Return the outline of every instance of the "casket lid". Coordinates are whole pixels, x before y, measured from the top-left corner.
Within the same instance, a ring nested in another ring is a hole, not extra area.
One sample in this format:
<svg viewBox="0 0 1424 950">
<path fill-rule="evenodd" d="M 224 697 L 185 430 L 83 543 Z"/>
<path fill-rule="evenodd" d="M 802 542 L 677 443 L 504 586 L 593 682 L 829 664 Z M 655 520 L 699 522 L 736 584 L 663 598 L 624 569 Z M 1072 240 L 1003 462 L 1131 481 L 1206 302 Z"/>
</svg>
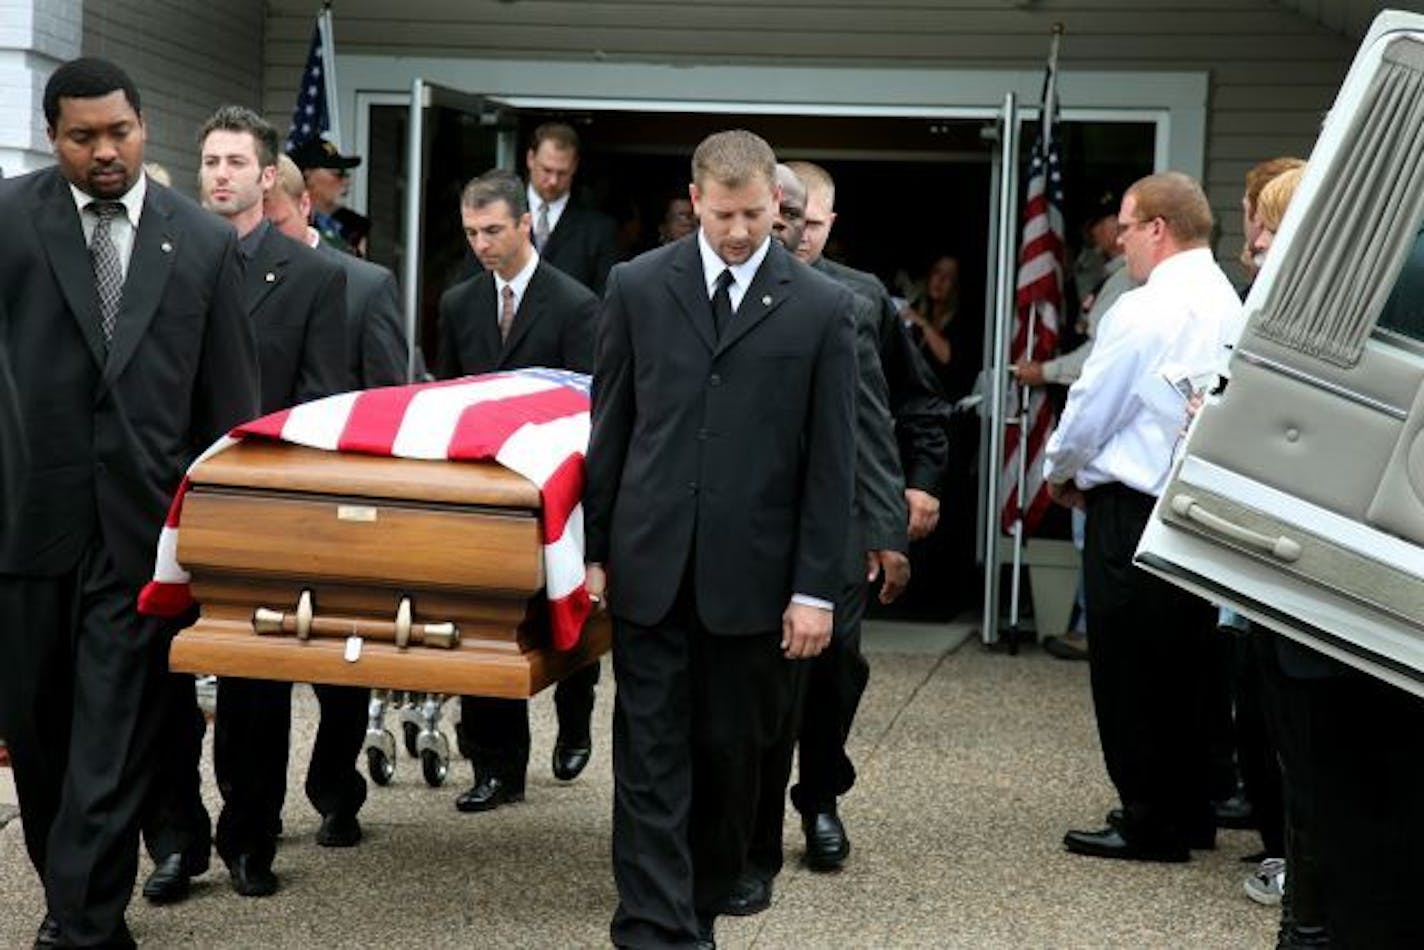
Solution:
<svg viewBox="0 0 1424 950">
<path fill-rule="evenodd" d="M 200 463 L 190 475 L 194 487 L 224 487 L 513 508 L 538 509 L 541 503 L 537 487 L 526 478 L 494 462 L 403 459 L 315 449 L 297 445 L 250 438 Z"/>
</svg>

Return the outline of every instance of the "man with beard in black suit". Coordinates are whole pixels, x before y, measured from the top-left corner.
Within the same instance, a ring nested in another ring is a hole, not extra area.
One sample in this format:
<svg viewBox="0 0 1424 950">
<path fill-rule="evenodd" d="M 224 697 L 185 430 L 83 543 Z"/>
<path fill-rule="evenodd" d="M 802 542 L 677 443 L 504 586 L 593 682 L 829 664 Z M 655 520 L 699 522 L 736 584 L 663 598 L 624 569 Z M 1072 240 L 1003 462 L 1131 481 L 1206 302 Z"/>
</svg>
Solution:
<svg viewBox="0 0 1424 950">
<path fill-rule="evenodd" d="M 201 129 L 200 197 L 204 207 L 227 220 L 237 233 L 244 274 L 239 296 L 258 340 L 262 413 L 269 413 L 351 388 L 346 366 L 345 277 L 339 266 L 278 232 L 264 217 L 264 197 L 275 181 L 279 141 L 274 128 L 250 109 L 226 105 L 215 112 Z M 271 868 L 285 795 L 291 712 L 291 684 L 229 677 L 219 681 L 214 740 L 214 766 L 224 802 L 216 833 L 216 848 L 228 867 L 233 888 L 244 897 L 275 894 L 278 881 Z M 153 903 L 170 903 L 187 897 L 190 877 L 206 869 L 211 825 L 200 796 L 198 771 L 203 723 L 193 695 L 192 678 L 173 674 L 168 718 L 175 737 L 161 800 L 152 803 L 144 832 L 157 868 L 145 883 L 144 894 Z M 355 815 L 365 800 L 366 784 L 354 767 L 365 733 L 330 727 L 319 734 L 308 779 L 309 795 L 323 815 L 317 843 L 329 846 L 353 846 L 362 836 Z M 350 690 L 317 686 L 323 708 L 345 704 L 349 720 Z"/>
</svg>

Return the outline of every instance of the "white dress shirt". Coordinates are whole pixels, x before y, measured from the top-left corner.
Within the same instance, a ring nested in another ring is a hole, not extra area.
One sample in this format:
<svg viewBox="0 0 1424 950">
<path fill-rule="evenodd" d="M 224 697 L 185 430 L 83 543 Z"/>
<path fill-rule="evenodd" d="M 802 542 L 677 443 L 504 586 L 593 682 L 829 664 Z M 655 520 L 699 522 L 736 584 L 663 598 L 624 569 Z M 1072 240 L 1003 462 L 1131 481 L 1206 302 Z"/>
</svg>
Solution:
<svg viewBox="0 0 1424 950">
<path fill-rule="evenodd" d="M 571 192 L 566 192 L 558 198 L 547 203 L 548 209 L 547 215 L 550 235 L 554 230 L 569 202 Z M 532 186 L 526 186 L 526 196 L 531 215 L 531 234 L 537 225 L 540 210 L 545 204 L 544 199 L 536 192 Z"/>
<path fill-rule="evenodd" d="M 703 232 L 699 228 L 698 241 L 709 302 L 715 293 L 721 274 L 730 267 L 733 277 L 733 282 L 728 289 L 732 310 L 735 315 L 750 284 L 769 251 L 771 236 L 767 237 L 744 263 L 731 265 L 724 262 L 708 242 Z"/>
<path fill-rule="evenodd" d="M 1206 247 L 1178 253 L 1157 264 L 1144 285 L 1122 295 L 1101 321 L 1100 333 L 1078 379 L 1069 390 L 1067 405 L 1045 448 L 1044 477 L 1051 482 L 1075 482 L 1082 490 L 1116 481 L 1147 494 L 1159 495 L 1165 487 L 1179 433 L 1186 423 L 1186 397 L 1173 389 L 1175 379 L 1208 377 L 1220 370 L 1228 327 L 1241 321 L 1241 304 L 1230 283 Z"/>
<path fill-rule="evenodd" d="M 134 184 L 121 198 L 115 199 L 123 206 L 124 214 L 114 217 L 109 226 L 109 233 L 117 251 L 123 275 L 126 280 L 133 249 L 136 231 L 139 224 L 147 189 L 147 174 L 142 171 Z M 78 209 L 86 248 L 91 243 L 98 219 L 95 214 L 84 210 L 93 201 L 109 199 L 96 199 L 70 184 L 69 189 Z"/>
<path fill-rule="evenodd" d="M 529 258 L 524 267 L 511 279 L 506 281 L 496 272 L 494 276 L 496 295 L 496 306 L 497 320 L 499 308 L 502 304 L 504 289 L 508 285 L 513 291 L 513 308 L 516 315 L 540 259 L 538 253 L 531 249 Z"/>
</svg>

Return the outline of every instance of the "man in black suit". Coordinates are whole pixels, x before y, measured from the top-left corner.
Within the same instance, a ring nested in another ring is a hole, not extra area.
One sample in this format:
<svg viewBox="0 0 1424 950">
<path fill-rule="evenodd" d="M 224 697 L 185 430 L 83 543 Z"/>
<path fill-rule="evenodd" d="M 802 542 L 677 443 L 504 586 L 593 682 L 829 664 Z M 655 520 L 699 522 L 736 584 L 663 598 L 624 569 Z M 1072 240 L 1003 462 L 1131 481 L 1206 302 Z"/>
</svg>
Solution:
<svg viewBox="0 0 1424 950">
<path fill-rule="evenodd" d="M 145 130 L 137 90 L 121 69 L 103 60 L 81 59 L 59 66 L 47 84 L 42 102 L 57 166 L 0 183 L 0 218 L 7 230 L 0 247 L 0 308 L 28 454 L 19 471 L 17 519 L 0 537 L 0 733 L 9 743 L 29 856 L 44 882 L 48 912 L 36 945 L 134 946 L 123 917 L 136 877 L 140 809 L 154 776 L 162 740 L 160 698 L 169 642 L 178 624 L 138 614 L 138 591 L 153 575 L 157 542 L 174 492 L 197 452 L 258 411 L 256 343 L 239 302 L 240 277 L 236 237 L 189 201 L 146 178 L 142 169 Z"/>
<path fill-rule="evenodd" d="M 857 391 L 856 472 L 852 525 L 845 547 L 845 576 L 835 604 L 832 638 L 826 650 L 812 660 L 807 682 L 805 704 L 814 714 L 802 717 L 800 736 L 803 784 L 819 770 L 830 786 L 842 760 L 850 768 L 844 746 L 858 701 L 868 679 L 868 665 L 860 652 L 860 626 L 871 584 L 884 577 L 879 599 L 883 603 L 893 602 L 909 582 L 907 507 L 894 422 L 888 408 L 887 386 L 879 356 L 880 329 L 877 309 L 870 299 L 855 297 Z M 794 745 L 789 742 L 777 773 L 764 777 L 746 869 L 718 912 L 740 917 L 758 913 L 770 907 L 772 883 L 783 865 L 783 818 Z M 779 241 L 792 253 L 800 245 L 806 219 L 807 187 L 787 165 L 777 164 L 776 173 L 781 192 L 779 214 L 773 230 Z M 844 859 L 842 851 L 820 856 L 809 844 L 821 840 L 808 828 L 807 862 L 814 868 L 825 869 L 827 860 Z M 834 794 L 829 814 L 834 817 Z"/>
<path fill-rule="evenodd" d="M 319 231 L 308 223 L 311 211 L 311 199 L 301 171 L 288 155 L 279 155 L 276 181 L 264 200 L 265 215 L 281 233 L 293 240 L 313 248 L 343 269 L 346 279 L 346 343 L 348 375 L 354 387 L 363 389 L 406 384 L 408 375 L 408 349 L 398 283 L 389 269 L 339 250 L 323 239 Z"/>
<path fill-rule="evenodd" d="M 527 203 L 531 216 L 531 235 L 543 261 L 558 268 L 596 293 L 601 294 L 608 274 L 617 257 L 616 224 L 610 217 L 594 210 L 579 207 L 571 199 L 571 191 L 579 160 L 579 137 L 571 126 L 561 123 L 547 123 L 535 128 L 526 156 L 528 178 Z"/>
<path fill-rule="evenodd" d="M 256 334 L 260 365 L 261 413 L 269 413 L 350 388 L 346 369 L 345 278 L 340 267 L 281 234 L 263 217 L 264 195 L 274 184 L 279 146 L 276 130 L 248 108 L 225 105 L 201 129 L 200 197 L 204 207 L 225 219 L 237 233 L 244 279 L 238 297 Z M 245 897 L 274 894 L 278 884 L 271 867 L 285 794 L 290 725 L 290 683 L 225 677 L 219 682 L 214 737 L 214 766 L 224 801 L 216 832 L 216 849 L 228 867 L 233 888 Z M 198 767 L 202 730 L 187 684 L 170 711 L 176 746 L 165 800 L 154 804 L 145 825 L 149 848 L 157 867 L 144 886 L 145 897 L 158 904 L 186 898 L 190 876 L 205 869 L 210 823 L 198 793 Z M 318 844 L 352 846 L 361 838 L 356 814 L 365 799 L 366 785 L 355 767 L 365 730 L 337 727 L 320 730 L 307 780 L 308 796 L 323 815 Z M 351 721 L 351 690 L 319 686 L 324 715 Z"/>
<path fill-rule="evenodd" d="M 613 858 L 620 903 L 611 925 L 612 942 L 624 947 L 711 945 L 714 915 L 744 869 L 761 781 L 773 772 L 794 735 L 806 663 L 830 640 L 833 602 L 842 584 L 854 480 L 855 359 L 852 295 L 801 265 L 770 234 L 779 199 L 771 148 L 751 132 L 733 131 L 709 136 L 694 153 L 691 194 L 701 222 L 698 232 L 613 269 L 599 324 L 585 503 L 589 593 L 607 600 L 614 617 L 613 659 L 617 682 L 613 744 L 615 784 Z"/>
<path fill-rule="evenodd" d="M 822 167 L 806 162 L 790 162 L 789 167 L 807 186 L 807 223 L 797 250 L 798 258 L 855 293 L 858 301 L 869 307 L 878 342 L 878 354 L 888 388 L 889 407 L 898 438 L 909 541 L 924 538 L 933 531 L 939 519 L 939 495 L 948 459 L 947 429 L 951 413 L 934 376 L 914 346 L 885 287 L 876 276 L 824 258 L 822 253 L 834 219 L 834 181 Z M 837 808 L 837 799 L 847 793 L 855 781 L 855 770 L 844 748 L 869 676 L 869 666 L 860 649 L 860 626 L 866 607 L 864 587 L 837 604 L 837 634 L 827 655 L 818 661 L 808 685 L 807 705 L 820 714 L 804 718 L 800 738 L 799 783 L 791 789 L 791 799 L 801 816 L 806 843 L 806 864 L 814 871 L 833 871 L 841 866 L 850 852 L 850 842 Z"/>
<path fill-rule="evenodd" d="M 471 181 L 461 195 L 461 214 L 465 235 L 485 271 L 448 289 L 440 302 L 438 377 L 444 379 L 505 369 L 540 366 L 590 372 L 598 301 L 591 291 L 541 259 L 530 242 L 530 221 L 523 184 L 510 172 L 493 170 Z M 473 761 L 476 781 L 455 803 L 461 811 L 485 811 L 523 798 L 530 743 L 527 701 L 464 696 L 459 735 L 461 751 Z M 560 728 L 553 755 L 554 775 L 569 781 L 581 772 L 591 756 L 590 714 L 599 668 L 595 663 L 576 672 L 558 684 L 554 693 Z"/>
</svg>

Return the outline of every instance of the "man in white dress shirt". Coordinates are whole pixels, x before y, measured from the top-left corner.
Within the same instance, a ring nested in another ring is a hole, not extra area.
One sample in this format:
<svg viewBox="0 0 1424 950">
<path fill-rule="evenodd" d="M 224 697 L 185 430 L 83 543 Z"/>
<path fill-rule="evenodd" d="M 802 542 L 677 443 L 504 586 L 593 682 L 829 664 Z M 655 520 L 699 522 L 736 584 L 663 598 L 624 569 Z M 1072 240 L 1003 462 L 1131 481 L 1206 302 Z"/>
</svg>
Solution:
<svg viewBox="0 0 1424 950">
<path fill-rule="evenodd" d="M 1162 861 L 1187 861 L 1190 848 L 1214 847 L 1214 825 L 1209 801 L 1207 733 L 1200 723 L 1212 610 L 1205 602 L 1136 568 L 1131 559 L 1156 499 L 1165 486 L 1185 417 L 1186 383 L 1198 389 L 1223 365 L 1223 345 L 1242 319 L 1239 299 L 1208 248 L 1213 215 L 1197 181 L 1170 171 L 1139 180 L 1125 194 L 1118 217 L 1119 236 L 1131 275 L 1145 284 L 1121 296 L 1109 314 L 1046 449 L 1045 474 L 1051 493 L 1060 504 L 1087 508 L 1084 560 L 1092 689 L 1106 767 L 1123 803 L 1101 831 L 1069 831 L 1064 839 L 1067 850 L 1090 856 Z"/>
</svg>

